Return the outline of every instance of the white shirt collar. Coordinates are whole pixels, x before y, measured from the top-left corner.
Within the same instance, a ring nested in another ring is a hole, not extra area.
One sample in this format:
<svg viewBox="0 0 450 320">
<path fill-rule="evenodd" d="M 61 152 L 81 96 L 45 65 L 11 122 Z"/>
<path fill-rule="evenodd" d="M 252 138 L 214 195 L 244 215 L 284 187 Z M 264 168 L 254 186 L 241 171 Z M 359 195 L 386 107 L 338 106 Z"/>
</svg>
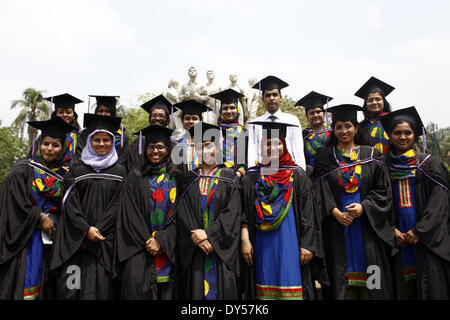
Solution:
<svg viewBox="0 0 450 320">
<path fill-rule="evenodd" d="M 280 118 L 280 116 L 284 113 L 280 110 L 282 109 L 278 109 L 274 114 L 272 114 L 267 111 L 266 112 L 264 115 L 264 119 L 267 120 L 269 116 L 273 115 L 274 116 L 278 118 Z"/>
</svg>

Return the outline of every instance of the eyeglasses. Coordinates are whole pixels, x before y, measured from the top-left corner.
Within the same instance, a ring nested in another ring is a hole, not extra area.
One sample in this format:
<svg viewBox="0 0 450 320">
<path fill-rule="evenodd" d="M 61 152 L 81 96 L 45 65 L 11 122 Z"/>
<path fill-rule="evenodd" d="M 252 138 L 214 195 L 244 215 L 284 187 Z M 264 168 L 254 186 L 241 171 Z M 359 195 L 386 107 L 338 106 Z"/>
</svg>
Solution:
<svg viewBox="0 0 450 320">
<path fill-rule="evenodd" d="M 148 145 L 147 148 L 147 150 L 152 151 L 155 149 L 158 151 L 162 151 L 167 149 L 167 146 L 161 145 L 155 145 L 157 146 L 152 145 Z"/>
<path fill-rule="evenodd" d="M 151 114 L 150 118 L 151 117 L 153 119 L 162 118 L 160 119 L 164 119 L 167 117 L 163 114 Z"/>
</svg>

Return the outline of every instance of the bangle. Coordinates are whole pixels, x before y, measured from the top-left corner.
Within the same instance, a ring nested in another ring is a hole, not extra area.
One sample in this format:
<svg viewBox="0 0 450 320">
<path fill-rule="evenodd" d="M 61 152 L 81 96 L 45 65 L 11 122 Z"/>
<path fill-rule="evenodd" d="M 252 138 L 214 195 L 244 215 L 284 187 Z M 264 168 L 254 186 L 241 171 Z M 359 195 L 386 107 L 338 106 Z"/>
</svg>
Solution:
<svg viewBox="0 0 450 320">
<path fill-rule="evenodd" d="M 42 224 L 43 220 L 44 220 L 46 215 L 42 212 L 40 214 L 40 218 L 39 223 Z"/>
</svg>

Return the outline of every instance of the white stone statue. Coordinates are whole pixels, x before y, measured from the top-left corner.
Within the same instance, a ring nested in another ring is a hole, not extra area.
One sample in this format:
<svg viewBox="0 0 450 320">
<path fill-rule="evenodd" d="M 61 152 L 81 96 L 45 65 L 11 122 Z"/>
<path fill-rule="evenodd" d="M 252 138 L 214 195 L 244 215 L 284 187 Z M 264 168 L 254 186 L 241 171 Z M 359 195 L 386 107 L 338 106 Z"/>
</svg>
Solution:
<svg viewBox="0 0 450 320">
<path fill-rule="evenodd" d="M 179 102 L 179 82 L 174 79 L 170 79 L 168 84 L 168 88 L 164 93 L 165 98 L 172 104 L 175 104 Z M 180 113 L 182 112 L 174 110 L 174 113 L 173 120 L 171 120 L 169 124 L 169 128 L 173 130 L 182 126 L 180 117 Z M 171 110 L 168 111 L 171 112 Z"/>
<path fill-rule="evenodd" d="M 245 95 L 245 93 L 243 89 L 237 84 L 238 79 L 237 74 L 233 73 L 229 76 L 230 83 L 228 87 L 244 95 Z M 244 123 L 244 111 L 246 108 L 246 102 L 245 97 L 239 99 L 238 106 L 239 114 L 240 112 L 239 124 L 243 125 Z"/>
<path fill-rule="evenodd" d="M 256 78 L 252 78 L 248 80 L 249 88 L 247 91 L 246 98 L 245 121 L 245 125 L 247 128 L 247 124 L 252 121 L 256 118 L 257 111 L 259 104 L 259 90 L 257 89 L 253 89 L 253 87 L 257 82 L 258 84 L 258 79 Z"/>
<path fill-rule="evenodd" d="M 202 102 L 213 110 L 213 111 L 203 113 L 203 120 L 208 123 L 216 125 L 220 107 L 220 101 L 210 97 L 210 95 L 214 94 L 222 90 L 215 82 L 215 74 L 213 70 L 208 70 L 206 74 L 207 79 L 207 83 L 203 86 L 202 86 L 200 91 L 202 98 Z"/>
<path fill-rule="evenodd" d="M 188 71 L 189 81 L 182 86 L 178 97 L 180 102 L 192 99 L 199 102 L 203 103 L 202 98 L 200 92 L 201 91 L 201 87 L 197 82 L 197 69 L 194 67 L 190 67 Z"/>
</svg>

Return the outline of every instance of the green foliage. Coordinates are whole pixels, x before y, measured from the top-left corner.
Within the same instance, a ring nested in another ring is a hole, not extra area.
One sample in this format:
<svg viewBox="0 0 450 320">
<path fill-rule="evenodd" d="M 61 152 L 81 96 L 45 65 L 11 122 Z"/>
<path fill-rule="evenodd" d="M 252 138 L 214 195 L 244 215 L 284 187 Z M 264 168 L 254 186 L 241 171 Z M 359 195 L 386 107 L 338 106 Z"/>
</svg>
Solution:
<svg viewBox="0 0 450 320">
<path fill-rule="evenodd" d="M 49 119 L 49 115 L 50 111 L 49 103 L 45 100 L 43 96 L 45 92 L 44 90 L 37 90 L 33 88 L 26 88 L 23 93 L 23 99 L 14 100 L 11 105 L 11 109 L 18 107 L 22 108 L 21 109 L 18 115 L 12 124 L 13 128 L 18 130 L 18 131 L 23 142 L 23 135 L 25 127 L 27 121 L 44 120 Z M 32 127 L 28 125 L 28 146 L 29 150 L 31 149 L 32 137 L 36 130 Z"/>
<path fill-rule="evenodd" d="M 122 123 L 128 132 L 130 143 L 138 137 L 132 133 L 139 131 L 139 130 L 143 128 L 149 125 L 149 114 L 139 106 L 156 96 L 151 93 L 145 93 L 138 96 L 135 102 L 130 103 L 131 107 L 126 107 L 123 105 L 119 106 L 117 110 L 117 115 L 122 118 Z"/>
<path fill-rule="evenodd" d="M 303 129 L 308 127 L 308 123 L 306 119 L 306 114 L 305 116 L 304 108 L 294 106 L 296 102 L 295 100 L 288 96 L 283 96 L 282 99 L 280 106 L 281 111 L 295 115 L 299 120 Z M 257 112 L 257 116 L 259 116 L 263 115 L 266 111 L 264 104 L 260 101 Z"/>
<path fill-rule="evenodd" d="M 450 127 L 445 129 L 433 130 L 438 127 L 435 124 L 431 123 L 427 127 L 427 148 L 426 153 L 431 154 L 440 160 L 447 168 L 450 173 Z M 421 137 L 420 144 L 423 145 L 423 140 Z"/>
<path fill-rule="evenodd" d="M 16 130 L 11 127 L 0 127 L 0 164 L 1 162 L 0 171 L 0 185 L 2 184 L 9 172 L 12 167 L 20 160 L 25 158 L 26 156 L 27 143 L 23 142 L 19 137 Z"/>
</svg>

